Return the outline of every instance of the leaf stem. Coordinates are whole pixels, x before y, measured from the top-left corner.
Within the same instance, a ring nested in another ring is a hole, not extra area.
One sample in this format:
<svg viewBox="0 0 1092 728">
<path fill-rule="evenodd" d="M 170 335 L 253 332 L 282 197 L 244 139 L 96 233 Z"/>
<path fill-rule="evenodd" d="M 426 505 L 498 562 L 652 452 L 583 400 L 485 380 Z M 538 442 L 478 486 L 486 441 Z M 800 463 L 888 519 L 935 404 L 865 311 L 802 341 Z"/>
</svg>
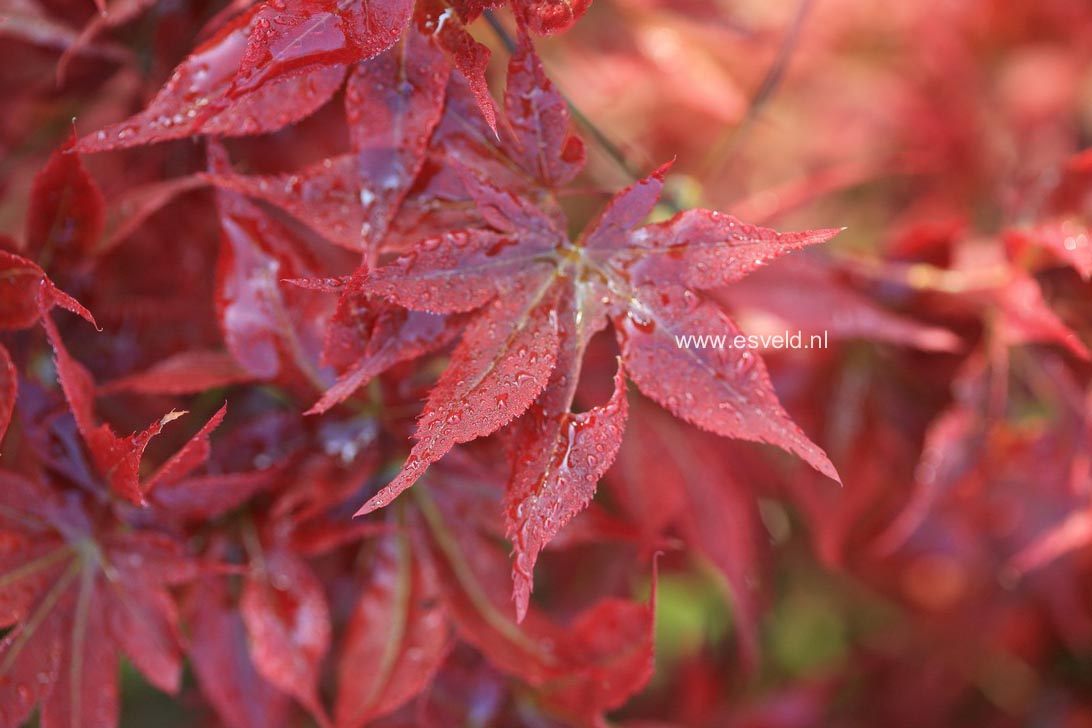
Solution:
<svg viewBox="0 0 1092 728">
<path fill-rule="evenodd" d="M 511 642 L 529 653 L 549 662 L 549 657 L 540 652 L 537 644 L 517 626 L 498 611 L 461 553 L 461 547 L 444 523 L 444 518 L 424 483 L 418 483 L 411 492 L 435 543 L 447 562 L 465 595 L 487 624 Z"/>
<path fill-rule="evenodd" d="M 23 648 L 41 625 L 47 619 L 69 585 L 79 575 L 82 565 L 78 559 L 74 559 L 45 596 L 38 604 L 32 616 L 18 628 L 18 634 L 10 644 L 0 666 L 0 677 L 6 676 Z"/>
<path fill-rule="evenodd" d="M 6 588 L 12 584 L 22 579 L 27 578 L 61 561 L 72 553 L 71 545 L 63 545 L 41 556 L 23 564 L 8 572 L 0 574 L 0 589 Z"/>
</svg>

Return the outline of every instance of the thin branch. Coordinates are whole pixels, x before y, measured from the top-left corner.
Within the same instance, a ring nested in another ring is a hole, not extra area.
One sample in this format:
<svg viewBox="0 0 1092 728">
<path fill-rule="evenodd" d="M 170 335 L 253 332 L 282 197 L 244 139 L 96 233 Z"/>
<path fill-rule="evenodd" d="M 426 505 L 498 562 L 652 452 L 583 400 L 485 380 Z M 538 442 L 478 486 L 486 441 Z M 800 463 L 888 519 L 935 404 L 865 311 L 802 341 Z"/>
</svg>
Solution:
<svg viewBox="0 0 1092 728">
<path fill-rule="evenodd" d="M 747 111 L 740 123 L 726 132 L 714 147 L 713 152 L 707 157 L 710 161 L 701 177 L 707 179 L 719 172 L 725 167 L 774 95 L 784 78 L 793 54 L 797 48 L 804 25 L 813 5 L 813 0 L 800 0 L 791 23 L 785 33 L 774 59 L 751 100 Z"/>
<path fill-rule="evenodd" d="M 500 21 L 493 9 L 486 9 L 484 12 L 484 17 L 502 44 L 510 54 L 514 53 L 517 47 L 514 40 Z"/>
</svg>

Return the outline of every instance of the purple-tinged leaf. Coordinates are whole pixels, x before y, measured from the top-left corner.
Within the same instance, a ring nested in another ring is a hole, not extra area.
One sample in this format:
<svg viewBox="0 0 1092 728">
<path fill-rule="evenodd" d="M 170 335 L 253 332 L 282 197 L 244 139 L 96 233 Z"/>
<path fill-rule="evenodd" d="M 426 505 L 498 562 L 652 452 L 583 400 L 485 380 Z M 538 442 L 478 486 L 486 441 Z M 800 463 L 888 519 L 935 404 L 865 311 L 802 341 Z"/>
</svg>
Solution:
<svg viewBox="0 0 1092 728">
<path fill-rule="evenodd" d="M 276 548 L 264 552 L 261 562 L 245 581 L 239 607 L 250 641 L 250 653 L 257 671 L 271 684 L 299 701 L 321 725 L 328 725 L 318 691 L 319 672 L 322 659 L 329 648 L 331 628 L 329 611 L 321 582 L 305 561 L 286 549 Z"/>
<path fill-rule="evenodd" d="M 634 227 L 646 219 L 654 208 L 662 192 L 665 177 L 674 162 L 670 162 L 661 166 L 650 175 L 618 193 L 608 204 L 597 220 L 589 226 L 582 237 L 583 246 L 597 256 L 604 256 L 632 246 L 630 234 Z"/>
<path fill-rule="evenodd" d="M 780 405 L 761 359 L 747 348 L 687 346 L 681 338 L 692 335 L 722 336 L 729 343 L 742 332 L 720 308 L 697 293 L 665 280 L 656 285 L 647 284 L 635 289 L 627 311 L 615 317 L 615 326 L 626 370 L 642 392 L 682 419 L 719 435 L 772 444 L 797 455 L 825 475 L 840 482 L 834 467 L 822 450 L 807 438 Z"/>
<path fill-rule="evenodd" d="M 79 156 L 74 150 L 76 140 L 74 136 L 54 152 L 44 168 L 36 175 L 32 184 L 26 227 L 26 253 L 41 265 L 52 270 L 58 265 L 70 264 L 88 255 L 97 243 L 104 226 L 104 200 L 101 190 L 84 168 Z"/>
<path fill-rule="evenodd" d="M 586 153 L 582 140 L 572 132 L 568 104 L 548 78 L 528 36 L 522 33 L 519 44 L 509 63 L 507 84 L 504 99 L 508 127 L 513 134 L 512 145 L 515 159 L 525 170 L 534 171 L 538 179 L 548 187 L 555 188 L 570 182 L 584 166 Z"/>
<path fill-rule="evenodd" d="M 524 279 L 532 277 L 533 273 L 544 273 L 554 264 L 549 260 L 550 248 L 543 245 L 525 246 L 518 236 L 484 230 L 467 230 L 447 233 L 442 236 L 428 239 L 392 263 L 370 273 L 363 286 L 364 292 L 385 297 L 407 308 L 434 313 L 457 313 L 470 311 L 481 306 L 498 295 L 506 295 Z"/>
<path fill-rule="evenodd" d="M 358 728 L 400 707 L 427 687 L 452 646 L 451 631 L 440 596 L 437 577 L 430 561 L 416 554 L 405 532 L 394 531 L 378 539 L 369 566 L 368 581 L 349 619 L 338 664 L 338 688 L 334 722 L 341 728 Z"/>
<path fill-rule="evenodd" d="M 555 363 L 558 343 L 557 316 L 545 291 L 533 289 L 523 294 L 494 300 L 484 312 L 468 325 L 448 367 L 432 390 L 418 423 L 415 445 L 401 471 L 391 483 L 383 488 L 358 511 L 358 516 L 385 506 L 417 480 L 431 464 L 437 461 L 455 445 L 491 434 L 525 411 L 544 388 Z"/>
<path fill-rule="evenodd" d="M 179 65 L 146 109 L 133 117 L 82 139 L 77 147 L 83 152 L 104 151 L 202 134 L 237 136 L 273 131 L 305 117 L 327 101 L 339 87 L 350 64 L 373 57 L 393 45 L 410 19 L 411 0 L 376 3 L 350 2 L 346 0 L 279 0 L 255 6 L 222 28 Z"/>
<path fill-rule="evenodd" d="M 161 361 L 144 371 L 117 379 L 100 386 L 98 391 L 100 395 L 125 391 L 146 394 L 172 394 L 176 395 L 197 393 L 252 380 L 252 375 L 241 367 L 231 355 L 224 352 L 207 350 L 182 351 Z"/>
<path fill-rule="evenodd" d="M 614 393 L 606 404 L 579 414 L 564 413 L 556 417 L 537 404 L 517 423 L 516 458 L 512 476 L 505 498 L 507 534 L 513 544 L 515 563 L 513 570 L 514 594 L 518 622 L 525 617 L 533 585 L 533 569 L 539 553 L 572 518 L 586 507 L 595 493 L 597 482 L 610 466 L 620 447 L 627 415 L 624 377 L 620 367 L 614 382 Z"/>
<path fill-rule="evenodd" d="M 450 57 L 453 65 L 464 77 L 468 83 L 483 117 L 491 130 L 496 133 L 497 106 L 491 95 L 485 75 L 491 54 L 488 48 L 474 39 L 464 26 L 473 17 L 461 17 L 455 6 L 450 5 L 442 0 L 417 0 L 414 21 L 422 34 L 431 35 Z"/>
</svg>

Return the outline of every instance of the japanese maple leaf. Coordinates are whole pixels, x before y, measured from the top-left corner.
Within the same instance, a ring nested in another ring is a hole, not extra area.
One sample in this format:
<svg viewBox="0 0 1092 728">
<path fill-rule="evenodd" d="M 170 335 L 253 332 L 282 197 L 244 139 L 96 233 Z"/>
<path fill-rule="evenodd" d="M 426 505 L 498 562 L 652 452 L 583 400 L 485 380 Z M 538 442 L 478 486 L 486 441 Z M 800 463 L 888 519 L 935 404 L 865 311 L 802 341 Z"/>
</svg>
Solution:
<svg viewBox="0 0 1092 728">
<path fill-rule="evenodd" d="M 338 689 L 335 716 L 339 728 L 352 728 L 361 726 L 396 709 L 423 691 L 430 683 L 452 647 L 449 618 L 443 606 L 438 575 L 431 561 L 420 554 L 405 530 L 403 513 L 391 512 L 391 522 L 400 528 L 375 540 L 373 556 L 369 561 L 369 575 L 349 619 L 338 663 Z"/>
<path fill-rule="evenodd" d="M 77 301 L 56 287 L 41 268 L 31 261 L 0 248 L 0 331 L 17 330 L 31 327 L 54 306 L 60 306 L 82 317 L 90 323 L 97 326 L 90 312 Z M 18 372 L 7 349 L 0 343 L 0 442 L 2 442 L 14 410 L 18 388 Z"/>
<path fill-rule="evenodd" d="M 574 244 L 553 215 L 465 169 L 464 183 L 490 227 L 458 231 L 426 240 L 405 256 L 368 274 L 362 289 L 414 310 L 438 313 L 475 312 L 426 404 L 418 425 L 416 442 L 401 472 L 359 510 L 365 514 L 390 502 L 455 445 L 497 432 L 522 416 L 506 433 L 516 438 L 518 455 L 505 503 L 508 531 L 516 549 L 515 592 L 518 614 L 524 614 L 530 591 L 530 573 L 539 550 L 590 500 L 594 485 L 613 459 L 621 439 L 626 413 L 621 373 L 611 402 L 580 416 L 569 412 L 587 339 L 610 322 L 615 331 L 625 372 L 641 391 L 680 418 L 717 434 L 773 444 L 797 455 L 830 478 L 838 477 L 826 455 L 796 426 L 780 406 L 761 360 L 749 350 L 691 349 L 679 345 L 680 337 L 701 332 L 733 338 L 739 331 L 727 313 L 701 291 L 727 285 L 781 255 L 832 238 L 834 229 L 782 235 L 709 210 L 687 210 L 662 223 L 637 227 L 656 204 L 667 168 L 663 168 L 620 194 Z"/>
<path fill-rule="evenodd" d="M 601 725 L 604 712 L 618 707 L 645 685 L 652 674 L 654 645 L 652 633 L 655 604 L 655 568 L 652 575 L 652 592 L 646 603 L 610 597 L 599 599 L 573 616 L 564 627 L 532 608 L 519 623 L 505 610 L 509 588 L 504 573 L 505 556 L 491 533 L 496 517 L 487 510 L 503 483 L 492 473 L 466 458 L 455 457 L 439 466 L 426 487 L 415 494 L 416 511 L 409 521 L 416 549 L 437 573 L 440 599 L 460 638 L 482 652 L 494 667 L 535 687 L 544 700 L 580 725 Z M 480 519 L 468 521 L 464 514 L 482 514 Z"/>
<path fill-rule="evenodd" d="M 0 249 L 0 331 L 15 330 L 29 328 L 41 319 L 44 310 L 59 306 L 80 316 L 97 328 L 94 318 L 86 308 L 73 298 L 56 287 L 37 264 L 23 257 Z"/>
<path fill-rule="evenodd" d="M 406 194 L 424 163 L 429 137 L 440 118 L 450 68 L 443 55 L 430 38 L 410 28 L 399 43 L 371 59 L 356 64 L 350 73 L 345 95 L 345 116 L 349 127 L 351 151 L 286 175 L 250 177 L 219 169 L 208 178 L 221 187 L 263 199 L 286 211 L 335 243 L 354 251 L 367 250 L 373 258 Z"/>
<path fill-rule="evenodd" d="M 347 0 L 278 0 L 254 6 L 226 25 L 185 59 L 144 111 L 131 118 L 82 139 L 77 147 L 84 152 L 116 149 L 202 134 L 237 136 L 272 131 L 303 118 L 328 101 L 341 84 L 350 65 L 382 53 L 400 37 L 411 16 L 413 0 L 387 0 L 378 3 Z"/>
<path fill-rule="evenodd" d="M 548 77 L 529 37 L 524 33 L 519 36 L 519 41 L 509 61 L 501 115 L 495 131 L 488 127 L 474 109 L 473 91 L 458 76 L 453 76 L 448 89 L 444 114 L 431 143 L 442 175 L 451 158 L 472 167 L 501 187 L 526 194 L 530 197 L 541 197 L 544 190 L 553 191 L 571 181 L 583 168 L 587 156 L 583 140 L 573 132 L 568 104 Z M 445 190 L 448 195 L 460 194 L 463 190 Z M 457 168 L 447 172 L 457 180 Z"/>
<path fill-rule="evenodd" d="M 436 0 L 388 0 L 379 3 L 348 0 L 274 0 L 254 6 L 234 19 L 196 49 L 176 69 L 143 112 L 82 139 L 78 148 L 84 152 L 117 149 L 201 134 L 233 136 L 270 132 L 306 117 L 330 99 L 344 79 L 347 67 L 382 53 L 402 36 L 413 16 L 416 27 L 448 53 L 454 66 L 468 79 L 488 126 L 496 128 L 496 111 L 484 76 L 490 52 L 463 27 L 496 3 L 467 0 L 450 4 Z M 587 9 L 588 0 L 513 0 L 513 8 L 522 23 L 538 33 L 550 33 L 567 27 Z"/>
<path fill-rule="evenodd" d="M 512 4 L 513 10 L 527 26 L 530 30 L 538 34 L 546 35 L 566 30 L 584 14 L 591 5 L 591 0 L 514 0 Z"/>
<path fill-rule="evenodd" d="M 1004 348 L 1030 343 L 1050 343 L 1063 346 L 1076 357 L 1087 361 L 1092 356 L 1084 342 L 1051 307 L 1038 280 L 1006 259 L 1002 246 L 993 241 L 954 239 L 944 241 L 951 250 L 953 260 L 949 268 L 944 269 L 925 264 L 918 264 L 913 271 L 906 270 L 897 282 L 921 290 L 934 290 L 949 298 L 958 307 L 981 320 Z"/>
<path fill-rule="evenodd" d="M 465 27 L 487 9 L 504 4 L 502 0 L 458 0 L 449 3 L 444 0 L 416 0 L 415 21 L 421 30 L 434 36 L 439 44 L 451 57 L 451 61 L 467 81 L 482 116 L 488 126 L 494 133 L 498 132 L 496 108 L 488 86 L 485 74 L 491 53 L 485 45 L 475 40 Z M 539 34 L 547 34 L 566 29 L 587 10 L 591 0 L 510 0 L 510 4 L 522 31 L 528 29 Z"/>
<path fill-rule="evenodd" d="M 225 725 L 235 728 L 273 728 L 285 725 L 290 706 L 288 697 L 265 680 L 250 659 L 246 629 L 236 601 L 231 594 L 227 581 L 221 577 L 208 577 L 194 582 L 183 602 L 183 610 L 190 628 L 188 656 L 203 696 L 215 710 Z"/>
<path fill-rule="evenodd" d="M 79 302 L 58 289 L 39 267 L 31 261 L 0 249 L 0 331 L 23 329 L 31 327 L 53 307 L 58 305 L 81 316 L 91 324 L 96 325 L 93 316 Z M 1 443 L 14 412 L 18 387 L 18 372 L 7 349 L 0 343 L 0 441 Z"/>
<path fill-rule="evenodd" d="M 332 625 L 323 582 L 306 557 L 324 553 L 363 536 L 363 528 L 320 528 L 330 522 L 314 523 L 313 513 L 344 500 L 343 487 L 322 467 L 291 468 L 283 460 L 261 471 L 212 474 L 163 483 L 148 498 L 168 518 L 204 524 L 239 505 L 259 490 L 280 490 L 272 508 L 264 513 L 252 506 L 247 519 L 259 527 L 247 530 L 242 540 L 249 562 L 236 594 L 223 579 L 207 578 L 197 583 L 184 604 L 192 634 L 190 657 L 203 691 L 225 723 L 234 726 L 281 726 L 290 696 L 308 710 L 320 725 L 330 725 L 318 692 L 320 671 L 331 641 Z M 217 535 L 205 555 L 209 561 L 224 559 L 227 540 Z M 224 449 L 230 459 L 247 449 L 246 439 L 229 441 Z M 278 441 L 291 439 L 287 431 L 269 432 L 269 423 L 250 423 Z M 317 451 L 304 462 L 329 464 L 327 456 Z M 361 470 L 353 469 L 345 473 L 357 488 Z M 247 452 L 244 461 L 253 459 Z"/>
<path fill-rule="evenodd" d="M 873 547 L 877 553 L 885 556 L 904 546 L 917 531 L 923 528 L 944 497 L 977 479 L 989 483 L 1002 478 L 993 469 L 1008 473 L 1008 459 L 1019 461 L 1022 456 L 1012 455 L 1009 450 L 1017 450 L 1008 439 L 1003 447 L 996 444 L 1007 423 L 1003 417 L 1010 394 L 999 386 L 998 370 L 1006 372 L 1011 365 L 1007 347 L 1038 341 L 1070 343 L 1070 351 L 1087 360 L 1088 355 L 1081 342 L 1047 307 L 1033 278 L 1021 276 L 990 294 L 997 304 L 994 320 L 997 335 L 991 345 L 984 345 L 965 361 L 952 381 L 952 403 L 934 419 L 926 432 L 921 457 L 915 469 L 912 492 L 899 513 L 876 538 Z M 1070 383 L 1058 397 L 1071 405 L 1083 418 L 1081 389 Z M 1043 446 L 1058 432 L 1081 431 L 1084 422 L 1079 419 L 1065 427 L 1047 428 L 1041 438 Z M 1056 374 L 1050 375 L 1050 367 L 1044 365 L 1038 375 L 1045 381 L 1069 379 Z M 1072 493 L 1080 492 L 1081 485 L 1072 483 Z M 1028 436 L 1017 431 L 1012 438 Z M 1006 297 L 1016 297 L 1015 301 L 1006 301 Z M 1061 367 L 1047 359 L 1057 370 Z"/>
<path fill-rule="evenodd" d="M 318 450 L 306 458 L 300 469 L 286 467 L 274 477 L 282 488 L 269 511 L 251 510 L 250 519 L 259 523 L 242 538 L 249 562 L 239 592 L 237 611 L 242 623 L 238 624 L 219 607 L 195 609 L 195 632 L 202 635 L 195 659 L 200 662 L 201 681 L 209 678 L 208 672 L 227 659 L 237 666 L 233 684 L 218 686 L 211 691 L 216 709 L 232 724 L 255 725 L 241 719 L 244 712 L 256 714 L 277 708 L 267 689 L 272 688 L 295 699 L 322 725 L 331 725 L 319 693 L 322 664 L 331 645 L 333 626 L 324 583 L 308 558 L 323 554 L 375 531 L 374 525 L 322 519 L 319 514 L 345 501 L 347 486 L 358 491 L 360 479 L 366 479 L 375 462 L 365 457 L 360 464 L 344 468 L 334 467 L 328 455 Z M 262 702 L 246 712 L 226 699 L 227 693 L 246 681 L 262 698 Z M 214 645 L 205 640 L 229 629 L 245 636 L 245 643 Z M 201 502 L 205 498 L 192 492 L 195 484 L 193 479 L 181 482 L 175 490 L 178 498 Z M 358 665 L 352 686 L 359 696 L 359 669 Z M 212 586 L 213 591 L 226 598 L 219 586 Z M 219 544 L 209 555 L 220 557 Z M 253 490 L 253 484 L 241 483 L 245 489 Z"/>
<path fill-rule="evenodd" d="M 122 526 L 88 507 L 87 498 L 77 498 L 10 472 L 0 470 L 0 528 L 4 545 L 0 558 L 0 615 L 4 624 L 13 626 L 0 643 L 0 726 L 20 726 L 39 704 L 41 725 L 113 728 L 118 722 L 118 657 L 123 653 L 152 684 L 168 693 L 178 691 L 182 667 L 176 609 L 167 588 L 192 578 L 197 572 L 196 564 L 187 558 L 180 544 L 160 533 Z"/>
<path fill-rule="evenodd" d="M 340 292 L 337 308 L 329 323 L 323 348 L 322 362 L 343 371 L 340 376 L 306 414 L 323 413 L 345 399 L 373 378 L 400 362 L 413 359 L 444 347 L 458 335 L 463 318 L 408 310 L 361 291 L 367 274 L 359 271 L 351 277 L 330 282 L 298 281 L 296 283 L 313 289 Z"/>
<path fill-rule="evenodd" d="M 140 470 L 143 453 L 150 439 L 159 434 L 166 424 L 182 416 L 186 412 L 170 411 L 142 432 L 119 437 L 109 425 L 96 423 L 94 413 L 95 384 L 89 372 L 69 354 L 54 323 L 42 303 L 41 320 L 55 354 L 54 360 L 60 385 L 74 417 L 77 428 L 99 473 L 114 493 L 138 505 L 145 504 L 145 494 L 164 478 L 187 473 L 202 463 L 208 453 L 208 437 L 223 419 L 226 409 L 222 408 L 207 421 L 204 426 L 155 472 L 142 480 Z"/>
<path fill-rule="evenodd" d="M 473 0 L 451 4 L 442 0 L 417 0 L 414 21 L 421 32 L 432 36 L 450 58 L 452 64 L 467 80 L 482 116 L 491 129 L 496 130 L 496 107 L 489 90 L 486 73 L 491 53 L 488 47 L 474 39 L 465 26 L 482 12 L 484 5 Z"/>
<path fill-rule="evenodd" d="M 0 726 L 18 726 L 39 703 L 42 726 L 116 726 L 118 718 L 118 657 L 123 653 L 158 689 L 177 692 L 182 666 L 177 610 L 168 589 L 209 569 L 189 556 L 174 535 L 177 511 L 165 508 L 137 511 L 120 501 L 108 499 L 104 485 L 78 477 L 90 470 L 77 449 L 60 448 L 67 453 L 58 459 L 55 445 L 76 436 L 70 419 L 50 417 L 48 427 L 29 419 L 27 433 L 32 451 L 49 458 L 49 469 L 36 469 L 35 479 L 0 469 L 0 625 L 11 628 L 0 648 Z M 152 477 L 163 488 L 172 486 L 207 459 L 207 441 L 200 435 L 184 447 Z M 189 508 L 198 500 L 208 520 L 234 505 L 223 496 L 225 482 L 211 498 L 199 491 L 190 495 Z M 170 534 L 156 527 L 171 522 Z M 77 480 L 66 480 L 74 472 Z"/>
<path fill-rule="evenodd" d="M 464 80 L 449 76 L 449 66 L 433 40 L 412 27 L 399 43 L 379 56 L 356 65 L 346 86 L 345 111 L 350 133 L 351 153 L 324 159 L 306 168 L 279 175 L 254 177 L 222 170 L 207 177 L 213 184 L 273 203 L 341 247 L 365 252 L 365 261 L 373 265 L 389 232 L 399 227 L 392 239 L 412 234 L 409 230 L 465 227 L 469 203 L 446 164 L 451 156 L 483 171 L 515 190 L 553 189 L 570 181 L 584 166 L 584 144 L 570 129 L 567 104 L 548 79 L 529 39 L 524 35 L 511 59 L 500 125 L 492 130 L 477 112 L 473 93 Z M 456 211 L 458 221 L 450 223 L 442 212 L 446 207 Z M 405 79 L 399 85 L 389 83 L 391 77 Z"/>
<path fill-rule="evenodd" d="M 323 725 L 329 725 L 318 692 L 318 681 L 321 662 L 329 647 L 331 632 L 330 616 L 322 583 L 308 564 L 297 554 L 283 545 L 275 543 L 263 551 L 244 581 L 239 608 L 250 642 L 250 655 L 256 669 L 270 684 L 296 699 Z"/>
<path fill-rule="evenodd" d="M 204 350 L 181 351 L 161 361 L 144 371 L 113 380 L 99 387 L 100 394 L 112 393 L 122 391 L 137 392 L 145 394 L 191 394 L 247 381 L 253 377 L 237 363 L 234 357 L 225 352 Z"/>
<path fill-rule="evenodd" d="M 32 185 L 31 198 L 26 221 L 26 254 L 45 268 L 54 271 L 58 268 L 66 269 L 91 252 L 103 230 L 105 206 L 103 195 L 98 186 L 86 171 L 78 154 L 74 152 L 76 139 L 74 135 L 51 155 L 45 167 L 36 175 Z"/>
<path fill-rule="evenodd" d="M 322 266 L 312 253 L 290 230 L 238 193 L 218 190 L 217 205 L 223 234 L 220 253 L 216 268 L 216 309 L 227 347 L 246 371 L 258 378 L 296 380 L 322 387 L 326 382 L 312 354 L 321 340 L 321 331 L 330 313 L 327 302 L 308 292 L 282 283 L 282 279 L 316 275 Z M 210 169 L 222 173 L 228 164 L 222 147 L 209 143 Z"/>
<path fill-rule="evenodd" d="M 546 77 L 530 39 L 523 35 L 509 66 L 500 138 L 494 137 L 471 111 L 472 102 L 464 86 L 453 82 L 447 92 L 447 105 L 433 144 L 494 180 L 493 184 L 539 196 L 572 180 L 584 165 L 585 155 L 583 143 L 571 130 L 567 104 Z M 446 346 L 464 322 L 460 317 L 401 309 L 384 303 L 362 289 L 368 268 L 363 268 L 352 277 L 334 282 L 297 283 L 322 290 L 339 291 L 341 296 L 327 332 L 323 361 L 341 372 L 338 380 L 312 408 L 311 413 L 326 411 L 392 365 Z M 549 213 L 563 226 L 561 210 L 548 198 Z M 447 192 L 447 202 L 456 202 L 455 193 Z M 468 197 L 462 188 L 457 194 Z"/>
</svg>

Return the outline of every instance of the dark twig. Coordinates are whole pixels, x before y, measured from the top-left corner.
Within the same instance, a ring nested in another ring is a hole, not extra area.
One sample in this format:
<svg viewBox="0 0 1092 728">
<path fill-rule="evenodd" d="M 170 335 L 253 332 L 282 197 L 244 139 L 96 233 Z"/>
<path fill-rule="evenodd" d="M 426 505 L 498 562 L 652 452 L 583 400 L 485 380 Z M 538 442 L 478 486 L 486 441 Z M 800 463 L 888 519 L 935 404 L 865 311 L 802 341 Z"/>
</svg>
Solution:
<svg viewBox="0 0 1092 728">
<path fill-rule="evenodd" d="M 750 102 L 746 115 L 738 125 L 728 131 L 714 147 L 713 153 L 709 155 L 710 163 L 701 177 L 706 180 L 718 172 L 727 164 L 735 150 L 739 147 L 771 99 L 783 80 L 793 53 L 796 49 L 806 20 L 812 8 L 813 0 L 800 0 L 792 21 L 783 37 L 777 53 Z"/>
<path fill-rule="evenodd" d="M 484 17 L 502 44 L 510 54 L 515 52 L 517 44 L 497 17 L 495 11 L 487 8 L 484 12 Z"/>
</svg>

